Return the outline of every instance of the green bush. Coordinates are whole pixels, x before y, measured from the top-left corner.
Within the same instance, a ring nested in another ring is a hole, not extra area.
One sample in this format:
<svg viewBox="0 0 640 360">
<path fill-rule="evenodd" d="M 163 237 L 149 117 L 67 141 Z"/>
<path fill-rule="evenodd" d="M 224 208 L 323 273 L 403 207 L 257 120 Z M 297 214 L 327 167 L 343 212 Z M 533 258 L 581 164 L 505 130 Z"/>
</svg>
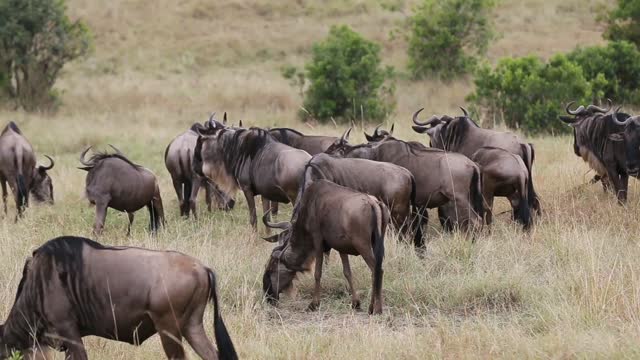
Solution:
<svg viewBox="0 0 640 360">
<path fill-rule="evenodd" d="M 52 88 L 64 64 L 87 53 L 90 48 L 90 37 L 87 27 L 80 21 L 72 22 L 65 14 L 66 8 L 64 0 L 0 0 L 0 73 L 4 73 L 6 78 L 4 82 L 5 90 L 18 104 L 28 111 L 43 109 L 49 109 L 58 102 Z"/>
<path fill-rule="evenodd" d="M 393 96 L 394 89 L 393 85 L 384 85 L 392 76 L 392 67 L 383 68 L 381 64 L 379 45 L 367 40 L 346 26 L 333 26 L 327 39 L 314 45 L 312 51 L 312 60 L 305 67 L 304 76 L 310 85 L 304 94 L 304 107 L 306 111 L 299 113 L 302 119 L 312 117 L 321 121 L 327 121 L 331 119 L 341 122 L 345 122 L 362 117 L 366 119 L 378 121 L 387 117 L 394 107 Z M 294 80 L 296 84 L 304 81 L 296 70 L 291 68 L 287 68 L 282 71 L 284 76 Z"/>
<path fill-rule="evenodd" d="M 417 79 L 425 77 L 438 77 L 444 80 L 448 80 L 467 73 L 473 69 L 477 61 L 477 57 L 485 54 L 490 40 L 493 35 L 490 20 L 490 11 L 495 4 L 495 0 L 425 0 L 417 9 L 415 13 L 410 19 L 409 50 L 408 49 L 409 60 L 408 67 L 413 77 Z"/>
<path fill-rule="evenodd" d="M 614 100 L 618 103 L 640 104 L 640 51 L 632 44 L 628 42 L 620 41 L 618 42 L 611 42 L 606 46 L 596 46 L 584 48 L 579 48 L 568 54 L 568 58 L 582 67 L 584 74 L 587 79 L 594 79 L 602 75 L 606 81 L 600 89 L 593 89 L 597 92 L 601 92 L 605 98 L 609 98 Z"/>
<path fill-rule="evenodd" d="M 640 0 L 617 0 L 617 6 L 605 15 L 604 19 L 607 26 L 605 33 L 605 38 L 615 41 L 624 40 L 631 42 L 640 47 Z"/>
<path fill-rule="evenodd" d="M 509 58 L 502 59 L 494 70 L 485 65 L 477 71 L 475 81 L 476 91 L 467 98 L 475 105 L 484 109 L 495 119 L 503 121 L 510 129 L 521 129 L 530 134 L 547 133 L 558 133 L 568 131 L 567 127 L 556 119 L 564 111 L 561 105 L 569 101 L 587 102 L 593 97 L 603 94 L 593 94 L 593 88 L 602 88 L 603 77 L 599 76 L 591 82 L 586 79 L 580 66 L 570 61 L 563 55 L 557 55 L 547 63 L 534 56 L 513 59 Z"/>
</svg>

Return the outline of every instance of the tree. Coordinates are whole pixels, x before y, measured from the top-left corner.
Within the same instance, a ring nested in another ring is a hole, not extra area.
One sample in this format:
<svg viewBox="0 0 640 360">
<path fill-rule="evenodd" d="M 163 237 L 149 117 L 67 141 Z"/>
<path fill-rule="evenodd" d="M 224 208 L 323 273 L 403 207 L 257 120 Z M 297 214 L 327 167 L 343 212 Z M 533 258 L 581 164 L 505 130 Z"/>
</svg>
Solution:
<svg viewBox="0 0 640 360">
<path fill-rule="evenodd" d="M 640 47 L 640 0 L 617 0 L 617 6 L 604 15 L 604 21 L 607 25 L 607 29 L 604 35 L 607 39 L 615 41 L 623 40 L 631 42 Z"/>
<path fill-rule="evenodd" d="M 393 85 L 384 85 L 392 77 L 392 68 L 382 66 L 380 56 L 380 46 L 373 42 L 367 40 L 346 26 L 335 26 L 331 28 L 327 39 L 314 45 L 312 49 L 312 60 L 306 64 L 304 77 L 308 80 L 309 86 L 304 95 L 304 107 L 306 111 L 300 113 L 301 118 L 305 119 L 310 116 L 321 121 L 327 121 L 332 118 L 338 121 L 346 122 L 358 118 L 363 117 L 369 120 L 380 120 L 386 118 L 394 107 L 393 94 L 394 90 Z M 296 74 L 295 69 L 287 68 L 283 74 L 291 78 Z M 304 83 L 304 78 L 296 81 Z"/>
<path fill-rule="evenodd" d="M 66 9 L 65 0 L 0 0 L 0 85 L 6 94 L 27 111 L 42 109 L 49 109 L 56 104 L 56 97 L 52 89 L 60 71 L 66 63 L 85 54 L 90 50 L 91 38 L 87 27 L 80 21 L 72 22 L 65 13 Z"/>
<path fill-rule="evenodd" d="M 476 64 L 477 57 L 485 54 L 489 43 L 493 35 L 490 19 L 490 10 L 494 7 L 495 0 L 424 0 L 410 19 L 409 50 L 408 49 L 409 61 L 408 67 L 413 77 L 417 79 L 425 77 L 437 77 L 446 80 L 465 74 L 472 70 Z"/>
</svg>

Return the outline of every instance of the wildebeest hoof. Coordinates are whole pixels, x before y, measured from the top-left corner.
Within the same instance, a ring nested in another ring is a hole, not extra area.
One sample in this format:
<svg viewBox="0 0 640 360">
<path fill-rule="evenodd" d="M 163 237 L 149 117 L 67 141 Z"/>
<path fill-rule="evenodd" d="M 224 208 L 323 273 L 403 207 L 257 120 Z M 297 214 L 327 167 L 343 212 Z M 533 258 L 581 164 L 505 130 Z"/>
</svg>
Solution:
<svg viewBox="0 0 640 360">
<path fill-rule="evenodd" d="M 307 308 L 307 311 L 317 311 L 319 308 L 319 302 L 312 301 Z"/>
<path fill-rule="evenodd" d="M 377 315 L 382 313 L 382 309 L 378 308 L 374 308 L 374 307 L 373 303 L 371 303 L 368 311 L 369 315 Z"/>
<path fill-rule="evenodd" d="M 351 305 L 352 309 L 357 310 L 361 310 L 361 304 L 360 300 L 354 300 Z"/>
</svg>

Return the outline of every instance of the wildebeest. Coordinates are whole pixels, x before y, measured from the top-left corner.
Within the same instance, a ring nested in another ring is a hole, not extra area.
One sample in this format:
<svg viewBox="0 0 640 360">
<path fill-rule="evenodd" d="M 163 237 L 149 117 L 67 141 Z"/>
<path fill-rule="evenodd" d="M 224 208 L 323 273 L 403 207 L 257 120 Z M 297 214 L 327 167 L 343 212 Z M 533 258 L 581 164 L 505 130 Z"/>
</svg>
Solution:
<svg viewBox="0 0 640 360">
<path fill-rule="evenodd" d="M 530 185 L 529 189 L 531 192 L 528 197 L 531 206 L 537 213 L 541 212 L 540 201 L 534 189 L 532 171 L 535 155 L 533 144 L 522 142 L 517 135 L 509 132 L 503 132 L 479 127 L 469 116 L 465 109 L 461 108 L 464 116 L 452 117 L 446 115 L 441 117 L 433 116 L 424 122 L 418 121 L 418 116 L 422 109 L 415 112 L 412 119 L 414 124 L 413 130 L 419 133 L 428 133 L 430 140 L 430 146 L 448 151 L 456 152 L 471 157 L 480 147 L 489 146 L 504 149 L 522 158 L 529 172 Z"/>
<path fill-rule="evenodd" d="M 54 203 L 52 181 L 47 173 L 54 165 L 53 161 L 50 157 L 45 155 L 52 163 L 48 166 L 36 166 L 36 158 L 32 146 L 15 123 L 12 120 L 3 130 L 0 136 L 0 185 L 2 189 L 2 193 L 5 215 L 7 212 L 7 191 L 6 184 L 8 182 L 16 203 L 17 213 L 16 220 L 21 216 L 25 208 L 29 203 L 29 194 L 33 194 L 35 201 Z"/>
<path fill-rule="evenodd" d="M 88 172 L 86 179 L 86 195 L 90 203 L 96 207 L 96 217 L 93 231 L 97 235 L 101 234 L 104 226 L 108 207 L 127 213 L 129 221 L 128 234 L 134 219 L 134 212 L 146 206 L 150 216 L 150 230 L 155 233 L 160 226 L 164 224 L 164 215 L 161 195 L 156 177 L 150 170 L 132 162 L 122 154 L 119 150 L 112 146 L 116 153 L 112 154 L 104 153 L 96 153 L 87 161 L 84 157 L 91 147 L 90 146 L 80 154 L 80 163 L 84 166 L 79 168 Z"/>
<path fill-rule="evenodd" d="M 426 214 L 425 208 L 436 208 L 453 201 L 454 207 L 451 222 L 463 229 L 481 224 L 484 210 L 482 196 L 481 175 L 479 167 L 468 158 L 460 154 L 446 152 L 439 149 L 427 148 L 418 142 L 407 142 L 390 137 L 384 141 L 377 143 L 364 144 L 352 146 L 339 139 L 328 149 L 327 153 L 345 157 L 366 159 L 391 163 L 405 168 L 411 172 L 416 182 L 416 201 L 421 213 Z M 423 247 L 423 238 L 414 244 L 418 247 Z"/>
<path fill-rule="evenodd" d="M 324 251 L 334 249 L 340 253 L 343 266 L 343 272 L 348 282 L 352 298 L 352 307 L 356 309 L 360 308 L 360 300 L 354 288 L 348 255 L 361 255 L 372 272 L 372 295 L 369 310 L 369 314 L 380 314 L 382 310 L 382 292 L 384 245 L 384 236 L 389 219 L 389 213 L 387 207 L 373 196 L 361 193 L 325 180 L 319 180 L 304 188 L 295 206 L 291 222 L 283 222 L 276 224 L 269 224 L 265 216 L 263 220 L 266 226 L 283 229 L 284 231 L 265 240 L 272 242 L 280 241 L 280 245 L 273 249 L 263 277 L 263 289 L 268 302 L 275 303 L 279 298 L 279 294 L 291 287 L 297 273 L 309 270 L 315 259 L 315 284 L 313 298 L 308 310 L 316 310 L 320 303 L 320 286 Z"/>
<path fill-rule="evenodd" d="M 190 211 L 197 219 L 196 202 L 200 187 L 204 185 L 205 191 L 205 199 L 208 211 L 211 211 L 211 206 L 212 198 L 215 197 L 219 208 L 227 210 L 232 209 L 234 205 L 234 200 L 224 197 L 216 188 L 214 184 L 194 172 L 192 168 L 192 160 L 198 136 L 197 130 L 204 127 L 200 124 L 195 122 L 190 129 L 174 138 L 166 148 L 164 157 L 166 166 L 171 176 L 173 185 L 179 200 L 181 216 L 189 216 Z"/>
<path fill-rule="evenodd" d="M 470 158 L 481 167 L 482 175 L 483 196 L 486 203 L 485 220 L 488 225 L 492 224 L 493 206 L 494 197 L 507 197 L 513 209 L 513 219 L 521 223 L 525 229 L 529 229 L 532 224 L 531 211 L 528 199 L 529 174 L 526 166 L 520 157 L 500 148 L 490 147 L 481 147 Z"/>
<path fill-rule="evenodd" d="M 254 127 L 247 129 L 230 129 L 215 121 L 211 121 L 206 129 L 201 130 L 197 141 L 193 162 L 194 172 L 213 181 L 226 196 L 232 198 L 239 187 L 244 194 L 249 208 L 250 222 L 254 229 L 257 230 L 257 220 L 254 196 L 262 195 L 266 213 L 269 207 L 269 202 L 265 200 L 283 203 L 288 203 L 295 200 L 305 164 L 311 157 L 307 152 L 290 147 L 275 140 L 266 130 Z"/>
<path fill-rule="evenodd" d="M 273 128 L 268 131 L 276 140 L 282 143 L 298 149 L 304 150 L 312 156 L 324 152 L 338 137 L 329 136 L 305 135 L 298 131 L 290 128 Z"/>
<path fill-rule="evenodd" d="M 636 177 L 640 176 L 640 116 L 624 116 L 627 114 L 619 114 L 619 108 L 613 113 L 612 117 L 615 123 L 624 127 L 624 131 L 609 135 L 609 139 L 616 142 L 624 141 L 625 151 L 625 168 L 627 173 L 632 176 Z"/>
<path fill-rule="evenodd" d="M 621 113 L 617 116 L 618 122 L 615 121 L 612 114 L 607 114 L 611 109 L 610 99 L 608 108 L 604 108 L 593 105 L 581 106 L 571 111 L 572 102 L 568 104 L 565 109 L 570 116 L 560 116 L 560 120 L 573 127 L 574 139 L 574 153 L 588 163 L 600 178 L 606 191 L 612 186 L 620 203 L 625 203 L 627 198 L 629 172 L 627 172 L 627 156 L 625 144 L 619 134 L 625 132 L 625 125 L 620 125 L 630 118 L 630 115 Z M 632 172 L 631 176 L 638 176 Z M 634 153 L 630 152 L 632 158 Z M 629 159 L 632 163 L 634 159 Z"/>
<path fill-rule="evenodd" d="M 393 123 L 389 131 L 382 129 L 380 129 L 380 125 L 375 128 L 373 133 L 370 135 L 365 132 L 364 134 L 367 141 L 370 142 L 378 142 L 383 140 L 388 137 L 392 136 L 394 131 L 394 124 Z"/>
<path fill-rule="evenodd" d="M 93 336 L 139 345 L 158 332 L 166 355 L 170 359 L 186 359 L 181 342 L 183 336 L 202 359 L 238 359 L 234 347 L 221 316 L 214 272 L 192 257 L 174 251 L 156 251 L 131 247 L 108 247 L 85 238 L 66 236 L 50 240 L 34 251 L 31 258 L 26 261 L 15 299 L 6 321 L 0 328 L 0 359 L 8 358 L 12 349 L 32 354 L 34 345 L 42 349 L 49 347 L 65 352 L 67 359 L 79 360 L 89 359 L 81 338 Z M 203 326 L 203 317 L 208 301 L 214 305 L 214 334 L 218 348 L 218 352 L 207 336 Z"/>
<path fill-rule="evenodd" d="M 411 212 L 417 213 L 416 194 L 416 185 L 413 175 L 406 169 L 394 164 L 363 159 L 351 158 L 339 158 L 322 153 L 313 156 L 306 166 L 304 185 L 309 186 L 315 181 L 324 179 L 360 192 L 366 193 L 374 196 L 383 202 L 390 209 L 392 221 L 397 228 L 409 228 L 412 222 Z M 422 238 L 421 226 L 416 226 L 415 236 Z M 301 187 L 300 191 L 305 191 Z"/>
</svg>

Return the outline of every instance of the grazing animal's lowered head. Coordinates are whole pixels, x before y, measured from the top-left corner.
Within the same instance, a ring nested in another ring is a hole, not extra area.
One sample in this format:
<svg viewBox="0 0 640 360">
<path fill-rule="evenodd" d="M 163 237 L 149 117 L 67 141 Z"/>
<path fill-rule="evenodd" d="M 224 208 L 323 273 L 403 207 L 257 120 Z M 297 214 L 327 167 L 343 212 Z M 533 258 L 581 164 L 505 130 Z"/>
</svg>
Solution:
<svg viewBox="0 0 640 360">
<path fill-rule="evenodd" d="M 325 151 L 325 153 L 338 156 L 343 156 L 345 147 L 349 145 L 348 139 L 352 129 L 351 127 L 345 131 L 341 137 L 335 140 L 333 144 L 330 145 Z"/>
<path fill-rule="evenodd" d="M 41 165 L 36 167 L 33 175 L 32 184 L 30 191 L 31 194 L 36 201 L 45 203 L 54 204 L 54 196 L 52 180 L 46 171 L 53 169 L 55 163 L 53 159 L 47 155 L 43 155 L 48 158 L 50 162 L 50 165 L 46 166 Z"/>
</svg>

